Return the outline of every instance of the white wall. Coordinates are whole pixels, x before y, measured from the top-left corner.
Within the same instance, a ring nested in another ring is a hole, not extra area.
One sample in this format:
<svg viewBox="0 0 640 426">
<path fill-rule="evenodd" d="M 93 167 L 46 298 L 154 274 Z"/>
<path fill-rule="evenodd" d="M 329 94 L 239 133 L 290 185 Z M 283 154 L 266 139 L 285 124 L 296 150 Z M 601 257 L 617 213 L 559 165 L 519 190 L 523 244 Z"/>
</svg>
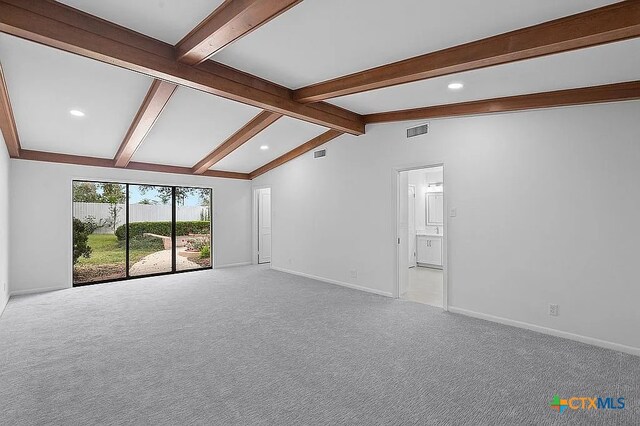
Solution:
<svg viewBox="0 0 640 426">
<path fill-rule="evenodd" d="M 640 199 L 640 101 L 621 103 L 431 121 L 430 133 L 421 141 L 406 142 L 404 135 L 409 123 L 367 126 L 367 134 L 361 137 L 343 136 L 332 142 L 326 158 L 314 160 L 310 153 L 256 179 L 253 184 L 273 187 L 273 266 L 388 293 L 394 293 L 396 252 L 395 244 L 396 184 L 393 168 L 443 163 L 448 207 L 457 209 L 457 217 L 449 219 L 449 306 L 640 349 L 640 308 L 640 286 L 637 271 Z M 548 316 L 548 303 L 559 303 L 559 317 Z M 356 280 L 350 277 L 351 268 L 359 271 Z"/>
<path fill-rule="evenodd" d="M 210 187 L 214 189 L 214 263 L 216 267 L 232 264 L 251 262 L 251 185 L 249 181 L 157 173 L 17 160 L 11 160 L 11 212 L 12 216 L 10 236 L 12 254 L 10 261 L 10 285 L 12 294 L 40 289 L 71 287 L 71 241 L 72 237 L 71 220 L 72 202 L 71 183 L 73 179 L 112 180 L 123 182 Z"/>
<path fill-rule="evenodd" d="M 0 316 L 2 313 L 8 300 L 9 294 L 9 223 L 9 174 L 10 162 L 2 134 L 0 132 Z"/>
</svg>

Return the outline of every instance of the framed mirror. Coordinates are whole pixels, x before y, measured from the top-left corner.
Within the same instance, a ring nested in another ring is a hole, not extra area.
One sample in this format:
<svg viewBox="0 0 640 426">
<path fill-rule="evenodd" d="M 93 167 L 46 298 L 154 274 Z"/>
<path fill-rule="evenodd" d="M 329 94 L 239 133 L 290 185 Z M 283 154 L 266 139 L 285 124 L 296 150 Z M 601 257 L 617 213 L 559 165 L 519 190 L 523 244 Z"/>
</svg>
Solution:
<svg viewBox="0 0 640 426">
<path fill-rule="evenodd" d="M 442 226 L 443 224 L 444 206 L 443 202 L 444 198 L 442 192 L 428 192 L 425 194 L 426 200 L 425 198 L 426 213 L 425 211 L 426 222 L 426 226 Z"/>
</svg>

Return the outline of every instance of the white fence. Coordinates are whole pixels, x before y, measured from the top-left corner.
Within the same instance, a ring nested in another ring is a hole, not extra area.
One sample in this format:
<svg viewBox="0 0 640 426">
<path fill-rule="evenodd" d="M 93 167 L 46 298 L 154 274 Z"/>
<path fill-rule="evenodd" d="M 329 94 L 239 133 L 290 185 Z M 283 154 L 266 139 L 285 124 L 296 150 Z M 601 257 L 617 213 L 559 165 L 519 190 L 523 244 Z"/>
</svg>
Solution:
<svg viewBox="0 0 640 426">
<path fill-rule="evenodd" d="M 132 204 L 129 207 L 130 222 L 165 221 L 171 221 L 171 205 L 154 205 Z M 85 221 L 89 217 L 93 217 L 97 222 L 104 221 L 110 223 L 112 219 L 112 205 L 103 203 L 95 203 L 73 202 L 73 217 Z M 177 206 L 176 213 L 176 217 L 177 221 L 189 221 L 210 220 L 209 207 L 203 206 Z M 125 223 L 125 204 L 119 204 L 115 206 L 117 213 L 116 228 Z M 98 229 L 94 232 L 102 234 L 113 233 L 114 227 L 106 226 Z"/>
</svg>

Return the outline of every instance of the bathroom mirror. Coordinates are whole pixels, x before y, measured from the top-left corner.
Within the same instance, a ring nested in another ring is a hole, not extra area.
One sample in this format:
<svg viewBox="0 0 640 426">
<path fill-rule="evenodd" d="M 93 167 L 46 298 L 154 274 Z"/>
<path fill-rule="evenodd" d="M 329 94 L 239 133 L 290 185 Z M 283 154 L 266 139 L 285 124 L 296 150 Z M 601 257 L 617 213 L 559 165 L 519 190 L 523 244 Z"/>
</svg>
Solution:
<svg viewBox="0 0 640 426">
<path fill-rule="evenodd" d="M 425 194 L 426 200 L 425 198 L 426 215 L 425 213 L 426 221 L 426 226 L 439 226 L 443 225 L 444 208 L 443 201 L 443 192 L 428 192 Z"/>
</svg>

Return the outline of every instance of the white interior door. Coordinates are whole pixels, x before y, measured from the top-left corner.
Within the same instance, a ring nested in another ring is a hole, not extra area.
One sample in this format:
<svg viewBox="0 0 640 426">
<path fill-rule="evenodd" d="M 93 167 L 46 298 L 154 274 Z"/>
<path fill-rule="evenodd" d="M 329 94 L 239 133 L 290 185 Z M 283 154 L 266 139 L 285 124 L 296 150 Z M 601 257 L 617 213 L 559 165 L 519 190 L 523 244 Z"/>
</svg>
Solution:
<svg viewBox="0 0 640 426">
<path fill-rule="evenodd" d="M 260 189 L 258 196 L 258 263 L 269 263 L 271 259 L 271 212 L 270 189 Z"/>
<path fill-rule="evenodd" d="M 416 266 L 416 220 L 416 190 L 415 185 L 408 185 L 408 233 L 407 240 L 408 244 L 409 266 L 410 268 Z"/>
</svg>

